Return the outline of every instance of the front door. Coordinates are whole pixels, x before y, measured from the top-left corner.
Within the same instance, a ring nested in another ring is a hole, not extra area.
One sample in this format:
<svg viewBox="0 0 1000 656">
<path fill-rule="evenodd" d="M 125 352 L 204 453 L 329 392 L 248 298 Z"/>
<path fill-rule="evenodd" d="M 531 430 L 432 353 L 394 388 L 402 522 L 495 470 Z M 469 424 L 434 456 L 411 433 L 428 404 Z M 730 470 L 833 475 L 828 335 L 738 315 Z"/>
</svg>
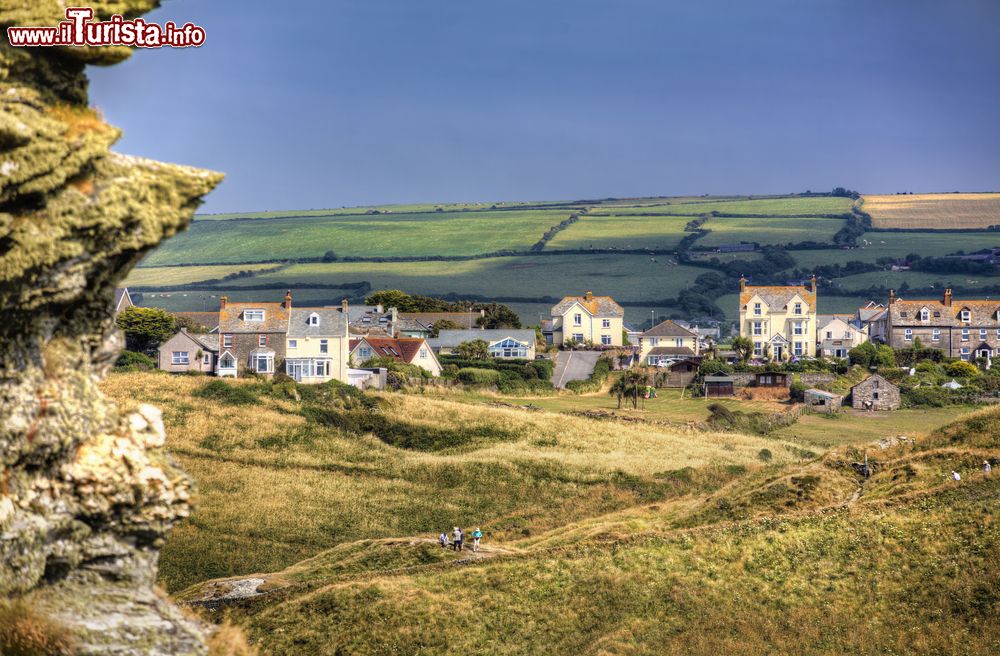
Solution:
<svg viewBox="0 0 1000 656">
<path fill-rule="evenodd" d="M 775 359 L 779 361 L 782 360 L 783 352 L 783 346 L 779 345 L 775 345 L 774 348 Z"/>
</svg>

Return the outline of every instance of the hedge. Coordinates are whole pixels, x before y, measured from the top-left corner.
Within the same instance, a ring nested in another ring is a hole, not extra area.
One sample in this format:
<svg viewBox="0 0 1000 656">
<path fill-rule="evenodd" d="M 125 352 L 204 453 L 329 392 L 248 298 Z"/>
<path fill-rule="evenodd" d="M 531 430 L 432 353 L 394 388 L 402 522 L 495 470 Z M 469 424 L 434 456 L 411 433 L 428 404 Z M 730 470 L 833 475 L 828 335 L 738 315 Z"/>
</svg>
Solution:
<svg viewBox="0 0 1000 656">
<path fill-rule="evenodd" d="M 467 367 L 459 370 L 456 375 L 456 379 L 464 384 L 471 385 L 498 385 L 501 381 L 501 376 L 500 372 L 492 369 Z"/>
<path fill-rule="evenodd" d="M 607 379 L 611 370 L 611 361 L 603 357 L 597 360 L 594 370 L 588 379 L 582 380 L 575 380 L 567 383 L 566 388 L 578 394 L 592 392 L 599 392 Z"/>
</svg>

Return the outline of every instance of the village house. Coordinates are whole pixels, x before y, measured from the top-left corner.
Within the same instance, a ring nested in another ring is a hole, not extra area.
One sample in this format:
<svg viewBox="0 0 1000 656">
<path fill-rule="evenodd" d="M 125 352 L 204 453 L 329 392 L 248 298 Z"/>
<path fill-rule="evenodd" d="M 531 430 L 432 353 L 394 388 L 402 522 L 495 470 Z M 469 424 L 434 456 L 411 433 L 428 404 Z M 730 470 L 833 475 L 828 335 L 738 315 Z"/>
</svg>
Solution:
<svg viewBox="0 0 1000 656">
<path fill-rule="evenodd" d="M 868 340 L 867 332 L 863 330 L 855 317 L 844 315 L 817 315 L 818 354 L 824 357 L 841 358 L 846 358 L 850 350 Z"/>
<path fill-rule="evenodd" d="M 117 287 L 115 290 L 115 295 L 113 303 L 114 315 L 116 318 L 123 310 L 134 306 L 132 299 L 127 287 Z"/>
<path fill-rule="evenodd" d="M 369 335 L 379 337 L 396 337 L 396 326 L 398 319 L 398 314 L 395 308 L 386 309 L 381 304 L 373 306 L 365 305 L 351 306 L 345 298 L 341 305 L 341 311 L 348 319 L 349 333 L 354 336 Z"/>
<path fill-rule="evenodd" d="M 158 347 L 158 360 L 157 367 L 161 370 L 169 372 L 191 372 L 214 373 L 218 354 L 219 338 L 218 334 L 192 334 L 183 328 Z"/>
<path fill-rule="evenodd" d="M 217 372 L 218 376 L 237 376 L 247 371 L 254 372 L 270 377 L 283 366 L 285 357 L 285 342 L 292 305 L 291 291 L 287 291 L 284 302 L 270 302 L 230 303 L 225 295 L 220 298 L 219 329 L 220 340 Z"/>
<path fill-rule="evenodd" d="M 338 308 L 293 308 L 290 313 L 285 341 L 285 373 L 297 381 L 305 383 L 319 383 L 334 379 L 344 383 L 348 382 L 349 339 L 347 318 Z"/>
<path fill-rule="evenodd" d="M 429 372 L 435 377 L 440 376 L 442 368 L 434 352 L 423 338 L 386 338 L 366 336 L 355 339 L 351 339 L 349 343 L 350 360 L 357 366 L 363 366 L 373 358 L 387 358 L 405 364 L 416 365 Z"/>
<path fill-rule="evenodd" d="M 900 391 L 898 387 L 880 375 L 875 373 L 851 388 L 851 404 L 853 408 L 877 411 L 898 409 L 901 404 Z"/>
<path fill-rule="evenodd" d="M 439 323 L 443 323 L 446 327 L 453 324 L 456 329 L 475 329 L 479 327 L 479 321 L 485 317 L 485 310 L 480 310 L 473 312 L 399 312 L 396 333 L 397 337 L 419 337 L 428 338 L 433 336 L 439 331 L 434 327 Z"/>
<path fill-rule="evenodd" d="M 525 359 L 534 360 L 536 353 L 536 335 L 534 329 L 485 329 L 461 330 L 445 329 L 440 331 L 438 337 L 427 339 L 428 343 L 435 352 L 444 355 L 451 355 L 457 353 L 457 349 L 460 344 L 476 340 L 482 340 L 487 342 L 489 355 L 497 359 Z"/>
<path fill-rule="evenodd" d="M 890 292 L 886 324 L 887 343 L 895 349 L 911 348 L 919 338 L 922 347 L 942 350 L 947 357 L 971 361 L 981 358 L 990 366 L 993 358 L 1000 356 L 1000 301 L 972 300 L 953 300 L 951 289 L 946 289 L 941 300 L 905 300 L 896 298 L 894 292 Z"/>
<path fill-rule="evenodd" d="M 812 357 L 816 356 L 817 304 L 816 281 L 815 276 L 808 285 L 770 286 L 752 286 L 746 284 L 746 279 L 741 277 L 740 285 L 739 330 L 741 336 L 749 338 L 754 344 L 753 357 L 781 361 L 797 357 Z"/>
<path fill-rule="evenodd" d="M 888 312 L 886 306 L 880 303 L 873 301 L 869 301 L 867 305 L 858 309 L 855 318 L 858 326 L 865 332 L 868 341 L 886 343 L 888 339 L 886 331 L 887 317 Z"/>
<path fill-rule="evenodd" d="M 590 343 L 608 346 L 622 346 L 624 310 L 610 296 L 595 296 L 589 291 L 583 296 L 566 296 L 551 309 L 551 323 L 547 325 L 548 331 L 546 338 L 550 343 L 559 344 L 569 341 L 580 343 Z"/>
<path fill-rule="evenodd" d="M 700 353 L 700 341 L 698 335 L 692 331 L 671 320 L 666 320 L 642 333 L 639 345 L 639 357 L 641 365 L 652 366 L 665 365 L 676 360 L 692 358 Z"/>
</svg>

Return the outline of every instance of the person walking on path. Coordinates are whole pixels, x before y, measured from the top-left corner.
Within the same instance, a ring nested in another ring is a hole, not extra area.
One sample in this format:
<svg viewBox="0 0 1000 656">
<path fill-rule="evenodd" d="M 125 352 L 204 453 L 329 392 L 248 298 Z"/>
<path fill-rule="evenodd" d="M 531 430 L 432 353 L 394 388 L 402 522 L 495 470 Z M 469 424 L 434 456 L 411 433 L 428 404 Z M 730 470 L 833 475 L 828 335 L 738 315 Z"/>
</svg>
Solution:
<svg viewBox="0 0 1000 656">
<path fill-rule="evenodd" d="M 453 548 L 456 551 L 462 551 L 463 545 L 464 535 L 460 528 L 456 526 L 453 530 L 452 534 Z"/>
<path fill-rule="evenodd" d="M 483 535 L 482 530 L 478 527 L 472 532 L 473 544 L 472 548 L 474 552 L 478 552 L 479 548 L 480 541 Z"/>
<path fill-rule="evenodd" d="M 441 547 L 445 548 L 449 546 L 448 538 L 446 533 L 442 532 L 439 536 L 438 540 Z"/>
<path fill-rule="evenodd" d="M 989 461 L 985 460 L 983 464 L 984 477 L 989 478 L 990 476 L 992 467 Z"/>
<path fill-rule="evenodd" d="M 961 477 L 959 473 L 953 469 L 951 473 L 953 478 L 956 481 L 961 481 Z"/>
</svg>

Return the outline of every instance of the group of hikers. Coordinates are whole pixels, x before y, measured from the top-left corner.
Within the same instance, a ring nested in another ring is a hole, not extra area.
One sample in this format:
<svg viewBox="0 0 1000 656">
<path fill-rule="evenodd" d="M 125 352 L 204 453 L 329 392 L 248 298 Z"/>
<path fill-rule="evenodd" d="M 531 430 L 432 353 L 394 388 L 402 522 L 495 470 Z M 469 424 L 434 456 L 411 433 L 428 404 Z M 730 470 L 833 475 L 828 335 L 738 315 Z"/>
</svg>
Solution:
<svg viewBox="0 0 1000 656">
<path fill-rule="evenodd" d="M 989 478 L 991 474 L 992 468 L 991 464 L 989 460 L 984 460 L 983 465 L 983 469 L 984 477 Z M 951 475 L 954 481 L 961 481 L 961 476 L 958 471 L 952 470 Z"/>
<path fill-rule="evenodd" d="M 450 542 L 448 533 L 441 533 L 438 538 L 440 546 L 443 548 L 451 547 L 454 551 L 463 551 L 465 537 L 464 532 L 457 526 L 452 529 Z M 478 553 L 480 542 L 483 536 L 482 530 L 478 527 L 471 533 L 472 541 L 472 551 Z"/>
</svg>

